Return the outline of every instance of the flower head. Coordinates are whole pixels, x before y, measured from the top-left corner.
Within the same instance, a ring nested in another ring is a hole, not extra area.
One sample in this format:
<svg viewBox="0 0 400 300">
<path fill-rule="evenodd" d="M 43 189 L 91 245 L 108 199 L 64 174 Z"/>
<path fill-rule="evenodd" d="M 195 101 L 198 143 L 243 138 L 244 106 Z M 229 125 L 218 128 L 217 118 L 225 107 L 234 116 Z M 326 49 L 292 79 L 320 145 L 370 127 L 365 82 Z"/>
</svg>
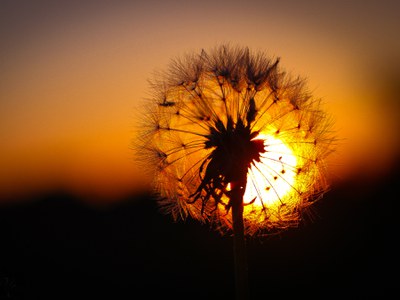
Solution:
<svg viewBox="0 0 400 300">
<path fill-rule="evenodd" d="M 151 84 L 151 95 L 141 127 L 140 151 L 142 160 L 148 164 L 146 168 L 151 171 L 156 191 L 160 194 L 159 204 L 164 211 L 171 214 L 176 219 L 190 217 L 208 223 L 224 232 L 232 229 L 231 202 L 231 192 L 239 183 L 244 191 L 243 201 L 245 233 L 249 235 L 264 232 L 272 232 L 298 225 L 304 209 L 325 193 L 328 187 L 325 172 L 324 158 L 332 151 L 331 121 L 320 107 L 321 101 L 307 92 L 304 79 L 290 77 L 280 68 L 279 59 L 271 59 L 261 52 L 253 53 L 247 48 L 222 45 L 207 52 L 203 50 L 198 54 L 191 54 L 172 61 L 168 69 L 154 78 Z"/>
</svg>

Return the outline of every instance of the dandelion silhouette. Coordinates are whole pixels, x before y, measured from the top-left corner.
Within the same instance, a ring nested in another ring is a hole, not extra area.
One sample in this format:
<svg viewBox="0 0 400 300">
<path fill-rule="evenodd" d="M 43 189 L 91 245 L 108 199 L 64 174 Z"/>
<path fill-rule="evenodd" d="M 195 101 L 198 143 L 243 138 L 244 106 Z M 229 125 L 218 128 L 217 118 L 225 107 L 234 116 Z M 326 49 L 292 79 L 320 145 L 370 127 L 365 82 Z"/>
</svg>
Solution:
<svg viewBox="0 0 400 300">
<path fill-rule="evenodd" d="M 173 60 L 166 71 L 160 73 L 150 82 L 151 94 L 141 126 L 140 158 L 154 179 L 154 186 L 159 196 L 158 202 L 162 211 L 171 215 L 176 220 L 191 217 L 209 225 L 223 234 L 233 234 L 236 272 L 237 297 L 245 297 L 247 290 L 245 243 L 245 236 L 276 233 L 299 224 L 306 209 L 327 191 L 328 185 L 325 174 L 324 158 L 332 151 L 331 121 L 321 109 L 321 100 L 313 98 L 306 89 L 305 80 L 299 77 L 293 78 L 280 69 L 279 59 L 271 59 L 261 52 L 252 52 L 248 48 L 222 45 L 207 52 L 203 50 L 197 54 L 190 54 Z"/>
</svg>

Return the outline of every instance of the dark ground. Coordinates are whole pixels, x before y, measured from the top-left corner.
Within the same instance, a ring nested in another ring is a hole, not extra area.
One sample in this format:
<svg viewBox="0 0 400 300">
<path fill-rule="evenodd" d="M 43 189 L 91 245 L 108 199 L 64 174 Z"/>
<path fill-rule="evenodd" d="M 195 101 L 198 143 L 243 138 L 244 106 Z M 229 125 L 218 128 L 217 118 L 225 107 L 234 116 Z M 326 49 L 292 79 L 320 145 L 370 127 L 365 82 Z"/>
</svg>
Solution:
<svg viewBox="0 0 400 300">
<path fill-rule="evenodd" d="M 56 192 L 22 204 L 4 205 L 0 208 L 0 299 L 94 299 L 102 297 L 108 299 L 234 299 L 234 289 L 232 241 L 230 237 L 222 237 L 196 222 L 189 220 L 184 223 L 173 223 L 169 217 L 159 213 L 153 200 L 146 195 L 136 195 L 126 201 L 108 208 L 93 208 L 62 192 Z M 398 281 L 397 213 L 394 206 L 399 194 L 399 164 L 393 167 L 393 175 L 381 179 L 379 185 L 373 186 L 350 181 L 346 186 L 335 187 L 314 207 L 319 216 L 312 222 L 304 222 L 300 228 L 287 231 L 281 235 L 264 239 L 252 239 L 248 241 L 249 276 L 251 299 L 288 299 L 294 297 L 304 299 L 387 299 L 396 298 Z"/>
</svg>

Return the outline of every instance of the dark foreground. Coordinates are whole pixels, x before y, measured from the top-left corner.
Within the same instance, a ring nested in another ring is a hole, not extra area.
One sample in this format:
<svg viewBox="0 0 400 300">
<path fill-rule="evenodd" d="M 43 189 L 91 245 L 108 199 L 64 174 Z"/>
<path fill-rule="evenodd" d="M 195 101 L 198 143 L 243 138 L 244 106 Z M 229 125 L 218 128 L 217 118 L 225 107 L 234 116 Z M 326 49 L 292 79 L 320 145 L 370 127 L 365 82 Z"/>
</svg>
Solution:
<svg viewBox="0 0 400 300">
<path fill-rule="evenodd" d="M 119 204 L 106 208 L 93 208 L 64 193 L 53 193 L 22 204 L 4 205 L 0 208 L 0 299 L 94 299 L 102 297 L 108 299 L 234 299 L 234 287 L 232 241 L 231 237 L 221 237 L 204 226 L 192 221 L 173 223 L 170 218 L 159 213 L 153 200 L 147 195 L 137 195 Z M 298 228 L 273 237 L 248 240 L 249 279 L 251 299 L 287 299 L 295 297 L 309 299 L 347 299 L 386 298 L 398 287 L 396 278 L 398 257 L 397 244 L 397 212 L 393 209 L 398 195 L 399 180 L 398 173 L 394 168 L 394 173 L 374 187 L 351 183 L 347 186 L 335 187 L 314 207 L 318 215 L 313 222 L 305 222 Z"/>
</svg>

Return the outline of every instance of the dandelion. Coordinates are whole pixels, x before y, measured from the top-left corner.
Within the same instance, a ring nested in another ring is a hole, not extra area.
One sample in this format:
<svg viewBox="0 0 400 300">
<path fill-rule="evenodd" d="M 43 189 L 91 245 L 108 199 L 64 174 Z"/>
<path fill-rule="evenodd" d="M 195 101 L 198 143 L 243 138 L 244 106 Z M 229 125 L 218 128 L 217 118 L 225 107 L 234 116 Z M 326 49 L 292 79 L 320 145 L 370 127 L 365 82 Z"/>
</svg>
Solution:
<svg viewBox="0 0 400 300">
<path fill-rule="evenodd" d="M 244 236 L 275 233 L 298 225 L 308 207 L 323 195 L 328 189 L 324 160 L 332 150 L 331 120 L 321 108 L 321 101 L 315 98 L 307 91 L 305 79 L 290 76 L 281 69 L 279 58 L 269 58 L 262 52 L 252 52 L 248 48 L 223 45 L 207 51 L 203 50 L 197 54 L 190 54 L 173 60 L 166 71 L 159 73 L 151 82 L 151 94 L 141 126 L 140 155 L 154 181 L 155 189 L 160 196 L 158 202 L 165 213 L 171 214 L 175 220 L 191 217 L 209 225 L 222 233 L 233 233 L 237 260 L 244 256 Z M 243 261 L 236 264 L 243 269 L 246 265 Z"/>
</svg>

